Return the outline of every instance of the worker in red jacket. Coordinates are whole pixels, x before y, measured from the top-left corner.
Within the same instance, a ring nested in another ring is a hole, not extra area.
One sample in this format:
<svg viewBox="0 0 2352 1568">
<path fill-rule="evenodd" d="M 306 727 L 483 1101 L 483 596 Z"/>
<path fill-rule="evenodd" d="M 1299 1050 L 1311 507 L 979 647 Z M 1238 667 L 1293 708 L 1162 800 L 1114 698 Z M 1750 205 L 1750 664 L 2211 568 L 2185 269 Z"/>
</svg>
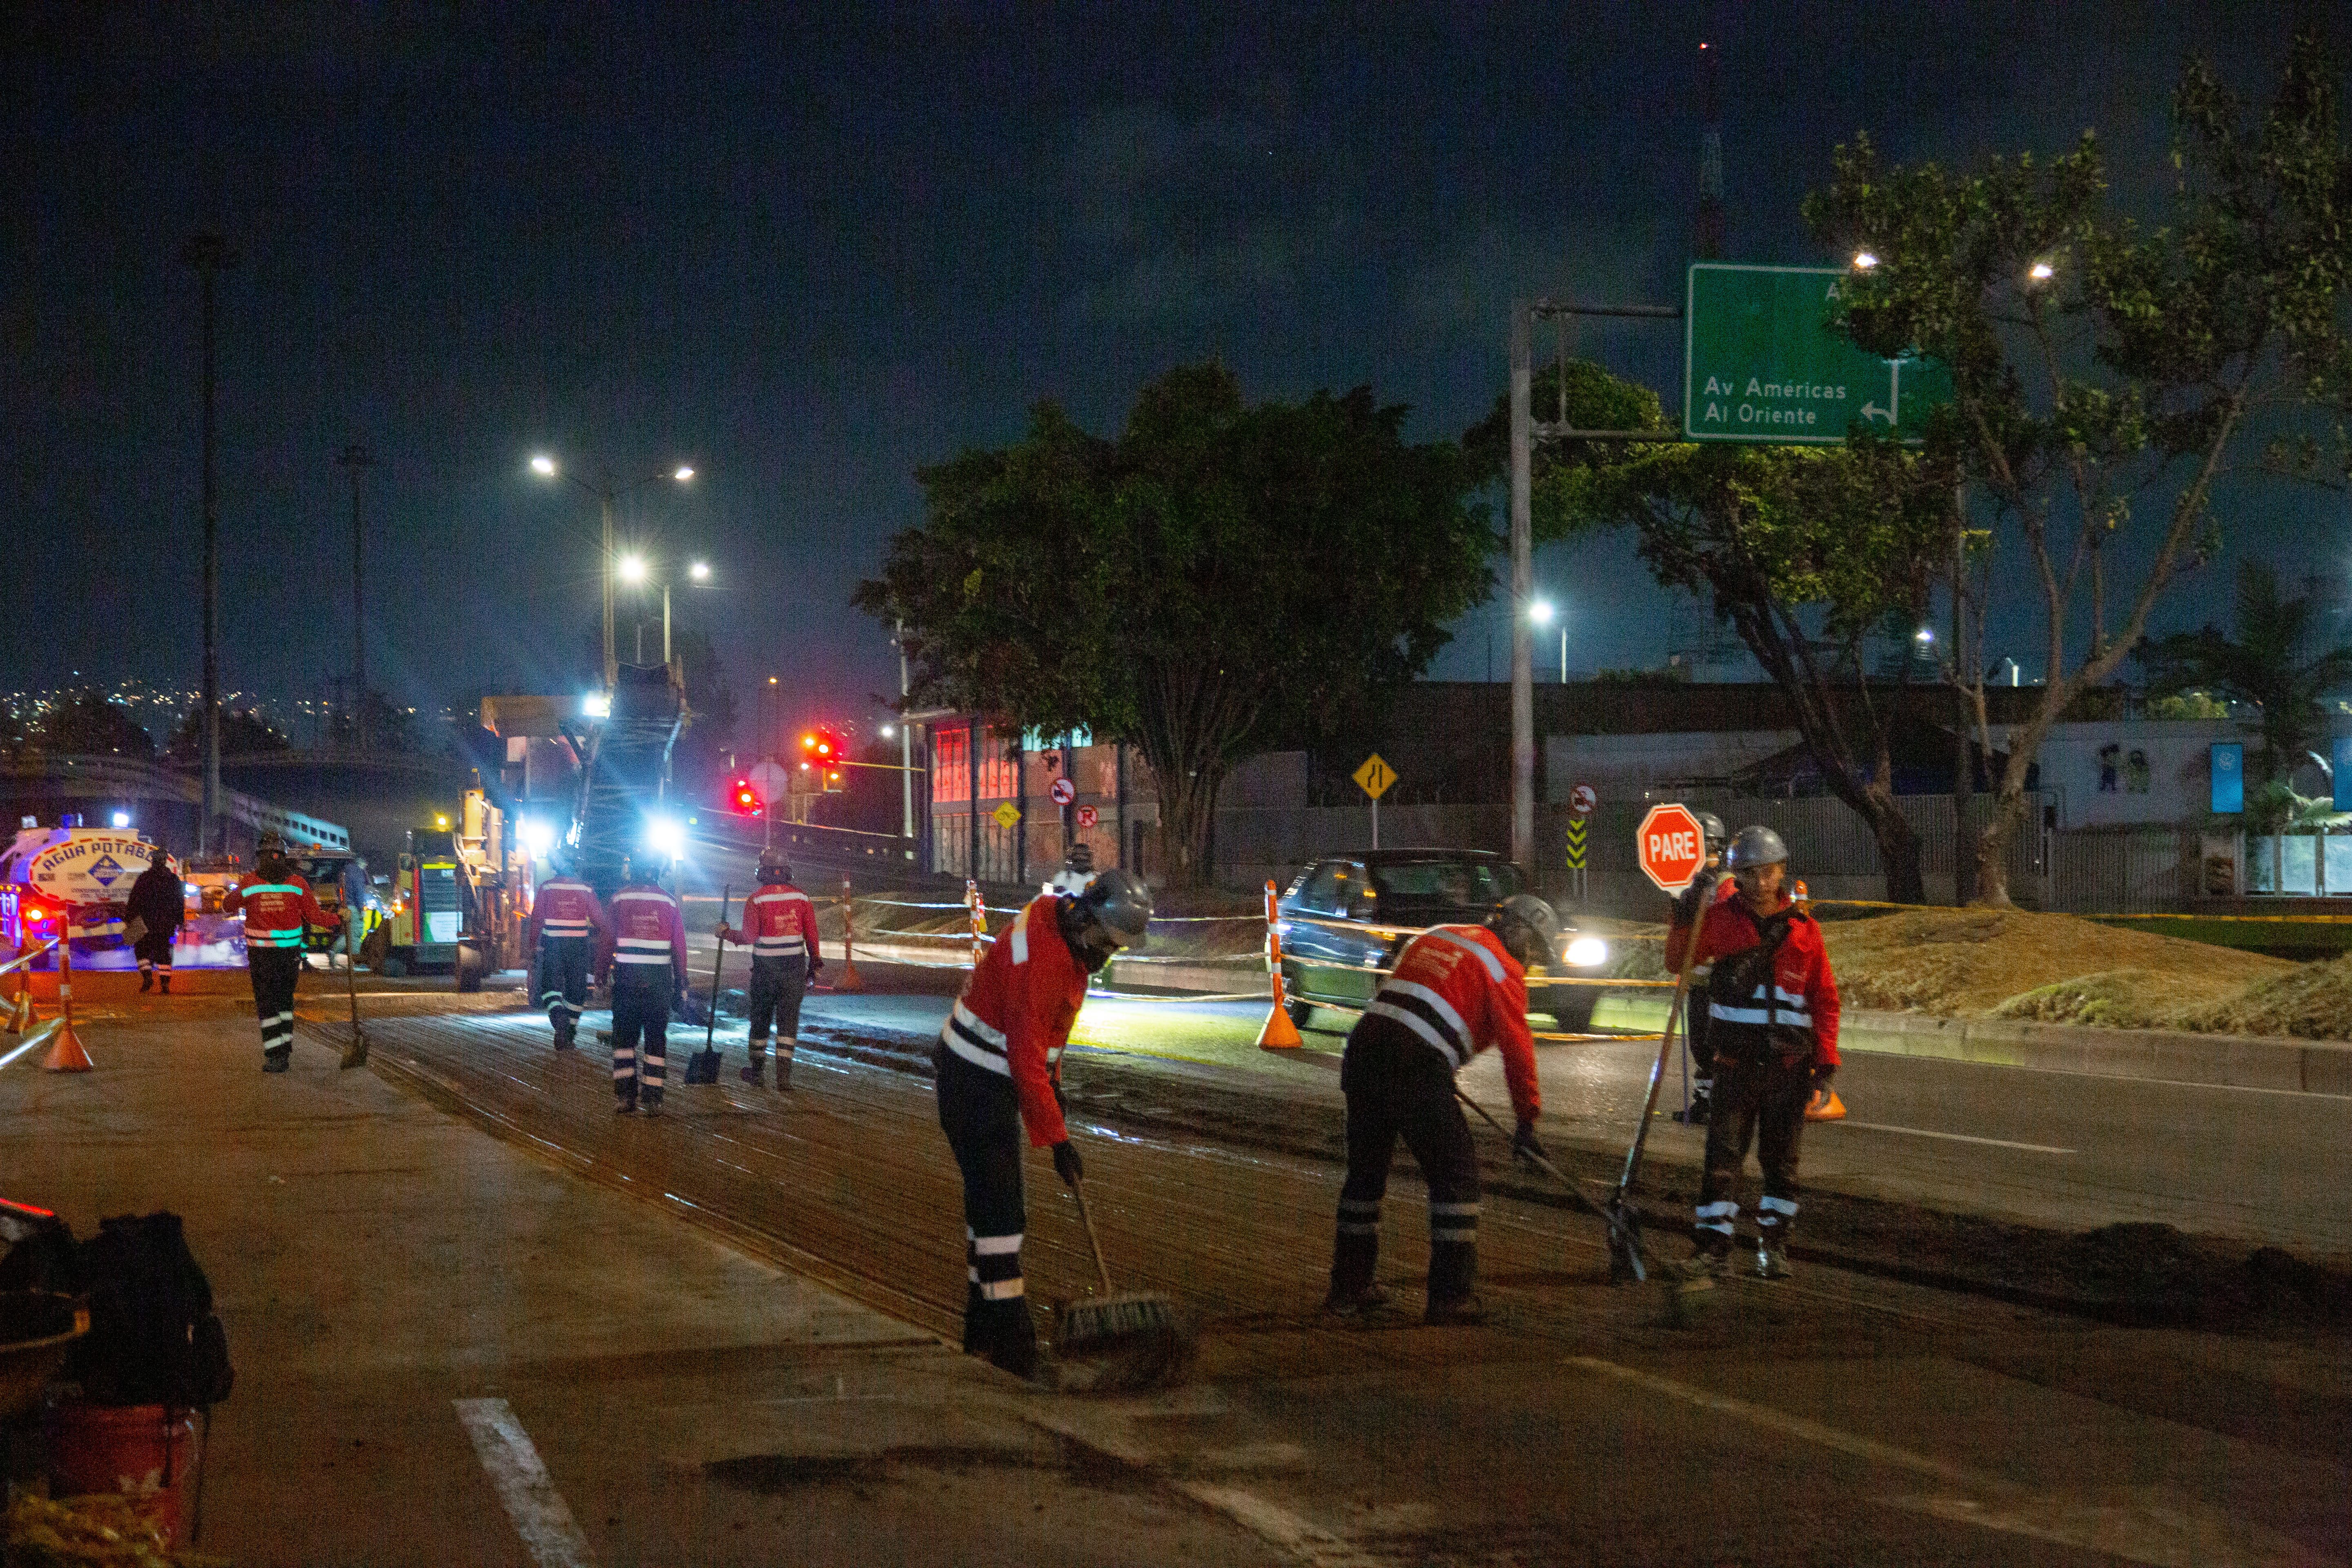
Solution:
<svg viewBox="0 0 2352 1568">
<path fill-rule="evenodd" d="M 813 904 L 806 893 L 793 885 L 791 869 L 777 849 L 763 849 L 759 865 L 760 888 L 745 900 L 740 931 L 722 922 L 717 929 L 718 940 L 752 948 L 752 968 L 747 994 L 750 1016 L 749 1062 L 739 1073 L 746 1084 L 762 1086 L 771 1025 L 776 1035 L 776 1089 L 789 1093 L 803 988 L 823 969 Z"/>
<path fill-rule="evenodd" d="M 1375 1281 L 1382 1205 L 1395 1144 L 1401 1136 L 1422 1170 L 1428 1194 L 1432 1246 L 1424 1315 L 1429 1323 L 1475 1323 L 1485 1316 L 1475 1286 L 1480 1192 L 1475 1148 L 1454 1087 L 1456 1073 L 1489 1045 L 1499 1049 L 1517 1120 L 1514 1153 L 1541 1155 L 1533 1128 L 1541 1110 L 1525 985 L 1528 969 L 1559 960 L 1560 923 L 1549 904 L 1524 893 L 1499 903 L 1485 925 L 1440 925 L 1411 940 L 1349 1037 L 1340 1067 L 1347 1104 L 1347 1173 L 1341 1192 L 1327 1310 L 1350 1317 L 1386 1303 L 1389 1293 Z"/>
<path fill-rule="evenodd" d="M 1732 881 L 1718 888 L 1705 872 L 1678 900 L 1664 948 L 1668 967 L 1680 968 L 1686 952 L 1713 966 L 1704 999 L 1716 1068 L 1702 1184 L 1696 1213 L 1696 1265 L 1709 1272 L 1722 1274 L 1730 1268 L 1738 1205 L 1735 1199 L 1750 1142 L 1757 1143 L 1763 1184 L 1757 1215 L 1759 1275 L 1772 1279 L 1788 1278 L 1787 1235 L 1797 1211 L 1799 1149 L 1806 1106 L 1838 1068 L 1839 996 L 1818 922 L 1790 897 L 1787 846 L 1772 828 L 1754 825 L 1739 830 L 1725 858 Z"/>
<path fill-rule="evenodd" d="M 304 879 L 289 863 L 278 834 L 265 833 L 257 848 L 256 870 L 243 878 L 222 904 L 226 914 L 242 914 L 249 973 L 260 1025 L 265 1072 L 285 1072 L 290 1065 L 293 1033 L 293 1000 L 303 960 L 306 927 L 334 931 L 340 922 L 320 905 Z"/>
<path fill-rule="evenodd" d="M 1082 895 L 1049 894 L 1032 900 L 995 939 L 951 1011 L 934 1053 L 940 1120 L 963 1178 L 968 1282 L 964 1350 L 1025 1378 L 1036 1371 L 1037 1349 L 1019 1259 L 1025 1225 L 1021 1140 L 1024 1125 L 1031 1146 L 1051 1148 L 1057 1175 L 1074 1187 L 1084 1173 L 1063 1121 L 1058 1085 L 1059 1061 L 1092 974 L 1119 949 L 1143 941 L 1150 913 L 1150 894 L 1139 879 L 1115 868 L 1099 875 Z"/>
<path fill-rule="evenodd" d="M 629 859 L 622 864 L 623 886 L 614 893 L 610 911 L 611 936 L 600 955 L 597 978 L 611 981 L 614 1076 L 617 1113 L 659 1114 L 666 1072 L 666 1031 L 672 1005 L 687 986 L 686 936 L 679 903 L 651 878 L 638 879 Z"/>
<path fill-rule="evenodd" d="M 573 1048 L 597 952 L 609 936 L 609 918 L 593 889 L 564 860 L 538 886 L 525 935 L 524 952 L 535 954 L 541 1003 L 548 1012 L 557 1051 Z"/>
</svg>

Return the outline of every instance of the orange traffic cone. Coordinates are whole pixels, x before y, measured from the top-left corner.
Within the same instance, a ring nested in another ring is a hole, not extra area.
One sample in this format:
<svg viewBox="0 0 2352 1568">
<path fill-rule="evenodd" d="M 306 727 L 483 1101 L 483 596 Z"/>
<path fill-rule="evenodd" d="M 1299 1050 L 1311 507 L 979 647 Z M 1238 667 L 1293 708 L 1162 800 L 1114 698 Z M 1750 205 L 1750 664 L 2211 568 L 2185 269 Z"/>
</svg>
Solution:
<svg viewBox="0 0 2352 1568">
<path fill-rule="evenodd" d="M 854 902 L 850 879 L 845 877 L 843 884 L 844 915 L 844 953 L 842 970 L 834 982 L 833 989 L 838 993 L 856 993 L 862 991 L 863 985 L 854 963 Z"/>
<path fill-rule="evenodd" d="M 1804 1112 L 1806 1121 L 1832 1121 L 1845 1118 L 1848 1110 L 1832 1086 L 1822 1085 Z"/>
<path fill-rule="evenodd" d="M 43 1062 L 44 1070 L 53 1072 L 86 1072 L 93 1070 L 94 1063 L 79 1040 L 72 1020 L 70 953 L 68 942 L 62 936 L 58 942 L 60 1019 L 49 1050 Z"/>
<path fill-rule="evenodd" d="M 1272 1006 L 1256 1042 L 1261 1050 L 1284 1050 L 1303 1048 L 1303 1039 L 1288 1013 L 1281 964 L 1279 936 L 1276 927 L 1276 883 L 1269 879 L 1265 885 L 1267 954 Z"/>
</svg>

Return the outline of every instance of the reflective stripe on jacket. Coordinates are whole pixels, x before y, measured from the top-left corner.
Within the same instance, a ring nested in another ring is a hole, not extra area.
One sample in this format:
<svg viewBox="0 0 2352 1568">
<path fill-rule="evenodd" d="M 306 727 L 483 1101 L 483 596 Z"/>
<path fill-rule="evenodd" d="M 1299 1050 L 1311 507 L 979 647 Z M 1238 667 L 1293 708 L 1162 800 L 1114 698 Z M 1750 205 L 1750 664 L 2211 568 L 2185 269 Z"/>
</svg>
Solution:
<svg viewBox="0 0 2352 1568">
<path fill-rule="evenodd" d="M 1695 962 L 1714 963 L 1706 994 L 1710 1043 L 1719 1057 L 1751 1062 L 1777 1058 L 1792 1065 L 1805 1061 L 1837 1066 L 1840 1000 L 1819 923 L 1790 900 L 1759 923 L 1728 879 L 1706 913 L 1694 954 Z M 1679 963 L 1692 938 L 1688 925 L 1671 925 L 1665 950 L 1669 965 Z"/>
<path fill-rule="evenodd" d="M 680 988 L 686 983 L 686 939 L 679 905 L 670 894 L 653 885 L 626 886 L 615 893 L 610 912 L 611 936 L 598 972 L 641 985 L 657 983 L 660 970 L 667 968 Z"/>
<path fill-rule="evenodd" d="M 604 910 L 590 885 L 577 877 L 559 874 L 541 882 L 535 896 L 526 942 L 526 950 L 536 950 L 541 938 L 583 938 L 606 932 L 609 924 Z"/>
<path fill-rule="evenodd" d="M 305 924 L 327 930 L 335 929 L 338 921 L 320 906 L 303 878 L 289 870 L 284 880 L 265 880 L 258 872 L 247 874 L 224 902 L 225 912 L 243 915 L 247 947 L 299 948 L 303 945 Z"/>
<path fill-rule="evenodd" d="M 1528 1024 L 1525 971 L 1493 932 L 1480 926 L 1434 926 L 1414 937 L 1400 955 L 1393 973 L 1381 985 L 1365 1013 L 1395 1021 L 1434 1049 L 1457 1071 L 1479 1051 L 1492 1045 L 1500 1050 L 1513 1106 L 1520 1120 L 1534 1120 L 1540 1109 L 1531 1032 Z"/>
<path fill-rule="evenodd" d="M 808 957 L 816 954 L 818 939 L 813 903 L 805 893 L 789 883 L 766 883 L 744 903 L 741 928 L 731 939 L 740 945 L 750 945 L 755 958 Z"/>
</svg>

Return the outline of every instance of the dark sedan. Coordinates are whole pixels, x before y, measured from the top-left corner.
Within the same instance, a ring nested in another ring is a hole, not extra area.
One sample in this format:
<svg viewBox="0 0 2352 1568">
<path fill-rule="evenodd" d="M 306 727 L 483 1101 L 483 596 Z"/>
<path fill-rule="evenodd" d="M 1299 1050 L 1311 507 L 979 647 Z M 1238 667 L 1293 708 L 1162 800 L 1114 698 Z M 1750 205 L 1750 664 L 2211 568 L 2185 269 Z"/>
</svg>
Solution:
<svg viewBox="0 0 2352 1568">
<path fill-rule="evenodd" d="M 1306 1026 L 1318 1005 L 1360 1011 L 1407 941 L 1433 924 L 1482 924 L 1500 900 L 1527 889 L 1519 868 L 1493 852 L 1429 848 L 1399 848 L 1360 852 L 1320 859 L 1299 872 L 1277 902 L 1285 983 L 1293 1021 Z M 1545 984 L 1558 978 L 1601 978 L 1608 966 L 1609 952 L 1601 939 L 1579 934 L 1566 920 L 1559 963 L 1529 977 L 1530 1013 L 1549 1016 L 1563 1031 L 1580 1032 L 1588 1028 L 1600 987 Z"/>
</svg>

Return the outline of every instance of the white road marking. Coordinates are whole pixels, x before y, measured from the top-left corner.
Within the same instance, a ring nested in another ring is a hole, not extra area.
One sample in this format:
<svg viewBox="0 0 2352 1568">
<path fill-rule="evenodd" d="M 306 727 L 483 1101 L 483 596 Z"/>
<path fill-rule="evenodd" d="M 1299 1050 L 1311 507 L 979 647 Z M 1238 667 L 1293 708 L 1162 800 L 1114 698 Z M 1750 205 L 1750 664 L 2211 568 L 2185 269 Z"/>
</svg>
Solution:
<svg viewBox="0 0 2352 1568">
<path fill-rule="evenodd" d="M 1852 1129 L 1919 1137 L 2056 1155 L 2072 1155 L 2078 1152 L 2073 1149 L 1920 1129 L 1916 1129 L 1844 1120 L 1841 1124 Z"/>
<path fill-rule="evenodd" d="M 593 1568 L 594 1556 L 562 1498 L 556 1491 L 535 1447 L 504 1399 L 480 1398 L 455 1400 L 456 1410 L 522 1541 L 540 1568 Z"/>
<path fill-rule="evenodd" d="M 2078 1500 L 2056 1493 L 2036 1493 L 2010 1481 L 1797 1415 L 1593 1357 L 1570 1356 L 1568 1364 L 1878 1465 L 1906 1469 L 1974 1496 L 1903 1497 L 1877 1494 L 1874 1500 L 1958 1522 L 2069 1545 L 2159 1568 L 2317 1568 L 2333 1561 L 2241 1516 L 2204 1508 L 2189 1499 L 2143 1489 L 2122 1501 Z"/>
</svg>

